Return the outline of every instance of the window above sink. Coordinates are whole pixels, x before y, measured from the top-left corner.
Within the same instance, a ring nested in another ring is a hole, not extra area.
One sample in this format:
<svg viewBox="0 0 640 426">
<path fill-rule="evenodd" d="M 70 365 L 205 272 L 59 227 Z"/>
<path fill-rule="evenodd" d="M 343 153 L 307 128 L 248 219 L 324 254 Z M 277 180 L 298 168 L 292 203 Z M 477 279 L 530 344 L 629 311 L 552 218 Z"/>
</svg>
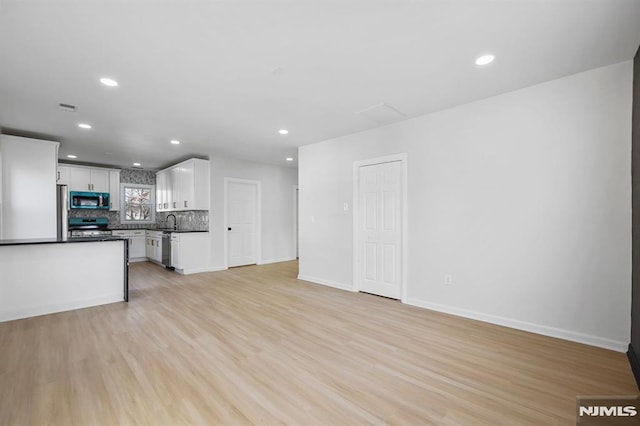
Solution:
<svg viewBox="0 0 640 426">
<path fill-rule="evenodd" d="M 150 185 L 127 183 L 121 183 L 121 224 L 146 224 L 155 223 L 155 187 Z"/>
</svg>

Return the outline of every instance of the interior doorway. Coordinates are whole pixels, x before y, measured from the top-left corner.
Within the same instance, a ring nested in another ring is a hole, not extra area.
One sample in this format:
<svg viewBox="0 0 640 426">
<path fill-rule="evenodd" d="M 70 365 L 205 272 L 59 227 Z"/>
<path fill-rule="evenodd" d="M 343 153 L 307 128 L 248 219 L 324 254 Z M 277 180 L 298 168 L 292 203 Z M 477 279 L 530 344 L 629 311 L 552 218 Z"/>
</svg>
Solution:
<svg viewBox="0 0 640 426">
<path fill-rule="evenodd" d="M 396 299 L 405 300 L 406 264 L 406 155 L 398 155 L 354 163 L 354 281 L 356 290 Z"/>
<path fill-rule="evenodd" d="M 225 178 L 225 222 L 226 230 L 225 247 L 227 267 L 232 267 L 259 264 L 261 260 L 261 182 L 241 179 Z"/>
</svg>

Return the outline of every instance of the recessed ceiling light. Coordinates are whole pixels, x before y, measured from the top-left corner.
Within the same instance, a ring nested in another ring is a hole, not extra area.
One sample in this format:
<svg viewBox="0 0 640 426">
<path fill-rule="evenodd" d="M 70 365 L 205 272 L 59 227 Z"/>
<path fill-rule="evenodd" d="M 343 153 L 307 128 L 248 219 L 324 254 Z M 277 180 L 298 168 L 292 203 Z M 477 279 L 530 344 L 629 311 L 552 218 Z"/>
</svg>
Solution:
<svg viewBox="0 0 640 426">
<path fill-rule="evenodd" d="M 293 158 L 292 157 L 288 157 L 287 156 L 286 161 L 293 161 Z"/>
<path fill-rule="evenodd" d="M 66 158 L 69 158 L 74 159 L 78 157 L 75 155 L 70 154 L 66 156 L 68 157 Z"/>
<path fill-rule="evenodd" d="M 79 123 L 78 126 L 79 127 L 83 129 L 91 129 L 92 127 L 92 126 L 86 123 Z"/>
<path fill-rule="evenodd" d="M 100 81 L 103 84 L 107 86 L 114 87 L 118 86 L 118 82 L 112 79 L 108 78 L 101 78 Z"/>
<path fill-rule="evenodd" d="M 171 140 L 170 143 L 173 144 L 177 145 L 181 143 L 179 140 Z"/>
<path fill-rule="evenodd" d="M 289 133 L 289 131 L 285 129 L 280 129 L 279 132 L 280 134 L 285 135 Z"/>
<path fill-rule="evenodd" d="M 480 65 L 480 66 L 489 64 L 490 63 L 495 59 L 494 55 L 487 54 L 479 57 L 475 60 L 476 65 Z"/>
<path fill-rule="evenodd" d="M 139 167 L 140 165 L 141 167 L 141 163 L 136 162 L 132 164 L 134 165 L 133 166 Z"/>
</svg>

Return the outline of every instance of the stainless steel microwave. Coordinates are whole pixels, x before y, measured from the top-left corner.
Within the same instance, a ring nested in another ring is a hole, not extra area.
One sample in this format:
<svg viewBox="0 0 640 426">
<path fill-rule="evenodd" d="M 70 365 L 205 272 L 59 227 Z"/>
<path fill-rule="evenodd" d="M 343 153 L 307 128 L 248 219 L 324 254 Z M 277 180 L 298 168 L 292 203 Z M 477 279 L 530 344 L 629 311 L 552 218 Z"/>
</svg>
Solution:
<svg viewBox="0 0 640 426">
<path fill-rule="evenodd" d="M 108 210 L 110 205 L 109 193 L 95 192 L 91 192 L 71 191 L 69 196 L 71 209 L 89 209 Z"/>
</svg>

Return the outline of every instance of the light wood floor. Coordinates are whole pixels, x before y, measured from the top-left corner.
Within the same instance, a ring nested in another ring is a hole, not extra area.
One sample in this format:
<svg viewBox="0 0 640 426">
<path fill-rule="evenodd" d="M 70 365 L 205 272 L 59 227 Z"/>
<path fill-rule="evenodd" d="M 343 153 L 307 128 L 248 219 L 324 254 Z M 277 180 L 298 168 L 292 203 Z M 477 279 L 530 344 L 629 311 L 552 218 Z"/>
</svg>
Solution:
<svg viewBox="0 0 640 426">
<path fill-rule="evenodd" d="M 182 277 L 145 262 L 131 265 L 131 303 L 121 303 L 0 324 L 0 425 L 235 424 L 351 425 L 358 424 L 534 424 L 538 425 L 575 424 L 575 399 L 577 395 L 637 394 L 626 355 L 428 311 L 370 295 L 337 290 L 296 280 L 297 263 L 291 262 Z"/>
</svg>

